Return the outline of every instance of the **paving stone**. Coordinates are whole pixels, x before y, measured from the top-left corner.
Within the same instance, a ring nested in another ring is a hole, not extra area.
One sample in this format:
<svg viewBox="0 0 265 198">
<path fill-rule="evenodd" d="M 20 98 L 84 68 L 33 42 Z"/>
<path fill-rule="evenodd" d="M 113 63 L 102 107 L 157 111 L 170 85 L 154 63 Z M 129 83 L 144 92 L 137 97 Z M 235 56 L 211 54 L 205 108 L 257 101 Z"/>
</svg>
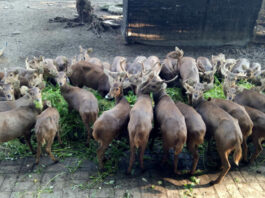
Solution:
<svg viewBox="0 0 265 198">
<path fill-rule="evenodd" d="M 200 189 L 200 192 L 202 196 L 207 197 L 212 197 L 210 198 L 214 197 L 218 197 L 217 193 L 214 188 L 214 186 L 208 186 L 210 187 L 205 187 Z"/>
<path fill-rule="evenodd" d="M 231 171 L 230 174 L 232 178 L 235 183 L 245 183 L 246 182 L 245 178 L 241 175 L 240 171 Z"/>
<path fill-rule="evenodd" d="M 68 179 L 65 183 L 65 187 L 68 188 L 77 188 L 78 186 L 87 185 L 88 184 L 87 180 L 74 180 Z"/>
<path fill-rule="evenodd" d="M 41 186 L 44 186 L 48 184 L 48 186 L 53 186 L 53 189 L 56 190 L 61 190 L 66 184 L 67 179 L 66 179 L 67 177 L 65 172 L 58 172 L 54 173 L 47 173 L 43 174 L 43 176 L 41 182 Z"/>
<path fill-rule="evenodd" d="M 77 180 L 88 180 L 89 178 L 88 172 L 81 171 L 83 172 L 79 171 L 74 173 L 69 173 L 68 176 L 69 178 Z"/>
<path fill-rule="evenodd" d="M 33 181 L 35 181 L 35 183 L 38 182 L 40 182 L 42 177 L 42 174 L 30 173 L 22 173 L 18 176 L 17 181 L 18 182 Z"/>
<path fill-rule="evenodd" d="M 140 187 L 142 196 L 143 197 L 152 198 L 150 197 L 159 198 L 167 198 L 167 193 L 165 188 L 161 186 L 157 186 L 153 185 L 149 184 L 151 185 L 145 185 L 147 186 Z"/>
<path fill-rule="evenodd" d="M 110 198 L 115 197 L 114 195 L 115 193 L 114 188 L 103 188 L 101 189 L 91 189 L 90 192 L 90 196 L 93 197 L 106 198 Z"/>
<path fill-rule="evenodd" d="M 227 190 L 226 186 L 225 185 L 221 183 L 222 184 L 218 184 L 214 185 L 214 187 L 217 193 L 220 198 L 230 198 L 231 196 Z"/>
<path fill-rule="evenodd" d="M 13 190 L 17 192 L 24 191 L 28 191 L 37 190 L 40 186 L 40 182 L 38 181 L 39 182 L 35 182 L 31 180 L 23 182 L 19 181 L 21 182 L 16 182 L 15 186 L 14 186 Z"/>
<path fill-rule="evenodd" d="M 63 198 L 90 198 L 90 194 L 89 191 L 91 190 L 82 190 L 74 189 L 74 190 L 71 188 L 64 188 L 63 191 Z"/>
<path fill-rule="evenodd" d="M 227 190 L 232 197 L 242 198 L 243 197 L 241 193 L 240 193 L 236 184 L 223 184 L 225 185 Z"/>
<path fill-rule="evenodd" d="M 175 189 L 167 189 L 167 194 L 168 198 L 180 198 L 179 190 Z"/>
<path fill-rule="evenodd" d="M 2 160 L 0 164 L 2 166 L 19 166 L 23 164 L 24 160 L 25 159 L 18 159 L 14 160 Z"/>
<path fill-rule="evenodd" d="M 4 166 L 0 166 L 0 174 L 2 174 L 9 173 L 7 174 L 11 173 L 15 173 L 13 174 L 18 173 L 19 173 L 20 167 L 20 165 L 6 165 Z"/>
<path fill-rule="evenodd" d="M 238 187 L 240 192 L 243 196 L 244 197 L 260 197 L 264 191 L 263 192 L 259 191 L 257 191 L 257 189 L 252 187 L 252 186 L 250 187 L 249 183 L 244 184 L 244 183 L 240 184 L 237 184 Z"/>
<path fill-rule="evenodd" d="M 62 191 L 55 191 L 51 193 L 42 193 L 40 196 L 40 198 L 63 198 L 63 194 Z"/>
<path fill-rule="evenodd" d="M 57 171 L 63 172 L 67 172 L 68 170 L 68 169 L 64 164 L 57 162 L 59 163 L 53 164 L 55 163 L 52 163 L 46 166 L 48 167 L 45 168 L 45 172 L 59 172 Z"/>
<path fill-rule="evenodd" d="M 3 198 L 10 198 L 11 192 L 8 192 L 0 191 L 0 197 Z"/>
<path fill-rule="evenodd" d="M 1 175 L 0 173 L 0 189 L 1 187 L 1 186 L 4 180 L 4 175 Z"/>
<path fill-rule="evenodd" d="M 265 182 L 260 182 L 262 183 L 259 183 L 261 187 L 262 187 L 264 192 L 265 192 Z"/>
<path fill-rule="evenodd" d="M 15 185 L 17 179 L 17 175 L 13 174 L 9 174 L 5 176 L 3 183 L 1 187 L 0 192 L 3 191 L 12 191 Z"/>
<path fill-rule="evenodd" d="M 263 188 L 258 184 L 260 183 L 249 183 L 249 186 L 255 190 L 257 192 L 263 192 Z"/>
<path fill-rule="evenodd" d="M 258 182 L 255 176 L 255 173 L 251 172 L 248 172 L 247 168 L 242 169 L 244 170 L 240 170 L 241 175 L 243 176 L 248 183 L 251 182 Z"/>
<path fill-rule="evenodd" d="M 130 195 L 134 198 L 141 198 L 141 193 L 140 188 L 132 188 L 130 189 L 115 189 L 115 198 L 123 198 L 127 196 L 125 195 Z"/>
<path fill-rule="evenodd" d="M 35 198 L 36 196 L 36 192 L 20 191 L 22 192 L 12 192 L 10 198 Z"/>
</svg>

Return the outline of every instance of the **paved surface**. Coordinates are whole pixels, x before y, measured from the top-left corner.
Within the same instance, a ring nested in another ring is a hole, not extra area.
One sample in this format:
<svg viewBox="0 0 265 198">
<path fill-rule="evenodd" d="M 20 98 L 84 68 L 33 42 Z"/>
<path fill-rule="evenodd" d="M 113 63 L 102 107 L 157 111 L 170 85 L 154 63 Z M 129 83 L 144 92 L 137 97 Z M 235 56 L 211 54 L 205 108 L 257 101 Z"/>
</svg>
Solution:
<svg viewBox="0 0 265 198">
<path fill-rule="evenodd" d="M 234 197 L 239 198 L 244 197 L 249 198 L 253 197 L 258 198 L 265 198 L 265 163 L 261 166 L 248 166 L 237 168 L 234 167 L 225 178 L 222 183 L 214 186 L 209 186 L 208 182 L 216 178 L 219 172 L 211 173 L 206 173 L 196 177 L 200 179 L 198 184 L 190 187 L 191 182 L 188 176 L 175 176 L 171 171 L 173 167 L 157 168 L 150 168 L 142 174 L 137 167 L 134 176 L 128 176 L 124 174 L 126 167 L 122 167 L 116 174 L 109 176 L 102 182 L 96 183 L 94 178 L 97 174 L 96 164 L 89 161 L 84 161 L 77 167 L 78 160 L 74 158 L 68 158 L 56 164 L 52 164 L 52 161 L 48 157 L 43 157 L 39 166 L 32 167 L 35 158 L 26 158 L 14 161 L 6 160 L 0 162 L 0 198 L 29 198 L 33 197 L 50 198 L 84 198 L 88 197 L 91 198 L 120 197 L 124 198 L 131 197 L 137 198 L 154 197 L 176 198 L 181 197 Z M 146 159 L 144 164 L 148 164 L 153 161 Z M 265 156 L 265 152 L 263 152 L 263 157 Z"/>
</svg>

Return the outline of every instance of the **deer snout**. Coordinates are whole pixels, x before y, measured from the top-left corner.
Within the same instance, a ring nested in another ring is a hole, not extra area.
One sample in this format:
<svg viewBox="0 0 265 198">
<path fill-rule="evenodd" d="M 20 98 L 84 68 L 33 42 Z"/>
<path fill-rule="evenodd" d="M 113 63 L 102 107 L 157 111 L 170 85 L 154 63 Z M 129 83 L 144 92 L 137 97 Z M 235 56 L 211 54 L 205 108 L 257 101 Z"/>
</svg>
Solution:
<svg viewBox="0 0 265 198">
<path fill-rule="evenodd" d="M 106 95 L 105 94 L 105 99 L 112 99 L 114 97 L 111 97 L 109 93 Z"/>
</svg>

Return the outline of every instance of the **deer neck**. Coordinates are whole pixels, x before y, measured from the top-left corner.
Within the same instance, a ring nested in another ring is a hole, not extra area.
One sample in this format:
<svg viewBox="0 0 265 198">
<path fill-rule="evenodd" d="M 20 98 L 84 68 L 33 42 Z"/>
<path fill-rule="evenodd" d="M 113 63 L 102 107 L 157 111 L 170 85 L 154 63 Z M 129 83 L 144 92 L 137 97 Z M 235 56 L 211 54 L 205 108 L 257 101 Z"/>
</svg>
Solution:
<svg viewBox="0 0 265 198">
<path fill-rule="evenodd" d="M 198 100 L 192 101 L 192 106 L 195 108 L 201 104 L 202 102 L 206 101 L 202 95 Z"/>
<path fill-rule="evenodd" d="M 163 96 L 167 96 L 167 94 L 165 90 L 166 89 L 162 89 L 157 92 L 154 92 L 153 95 L 154 100 L 155 104 L 157 104 Z"/>
<path fill-rule="evenodd" d="M 116 105 L 122 101 L 122 100 L 126 98 L 124 96 L 122 92 L 119 96 L 115 97 L 115 103 Z"/>
<path fill-rule="evenodd" d="M 71 90 L 72 90 L 72 87 L 66 83 L 62 86 L 61 86 L 60 90 L 62 91 L 60 92 L 67 93 Z"/>
</svg>

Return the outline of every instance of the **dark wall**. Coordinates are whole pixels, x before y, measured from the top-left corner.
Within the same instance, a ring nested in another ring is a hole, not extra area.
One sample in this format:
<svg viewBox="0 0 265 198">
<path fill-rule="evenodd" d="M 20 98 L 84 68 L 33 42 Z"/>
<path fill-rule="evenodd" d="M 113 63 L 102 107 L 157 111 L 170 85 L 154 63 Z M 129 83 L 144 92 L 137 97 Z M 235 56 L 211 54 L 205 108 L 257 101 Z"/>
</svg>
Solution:
<svg viewBox="0 0 265 198">
<path fill-rule="evenodd" d="M 131 42 L 139 42 L 157 45 L 200 45 L 204 46 L 211 45 L 224 45 L 229 44 L 244 45 L 252 39 L 253 35 L 253 29 L 263 0 L 124 0 L 124 18 L 123 31 L 126 41 Z"/>
</svg>

